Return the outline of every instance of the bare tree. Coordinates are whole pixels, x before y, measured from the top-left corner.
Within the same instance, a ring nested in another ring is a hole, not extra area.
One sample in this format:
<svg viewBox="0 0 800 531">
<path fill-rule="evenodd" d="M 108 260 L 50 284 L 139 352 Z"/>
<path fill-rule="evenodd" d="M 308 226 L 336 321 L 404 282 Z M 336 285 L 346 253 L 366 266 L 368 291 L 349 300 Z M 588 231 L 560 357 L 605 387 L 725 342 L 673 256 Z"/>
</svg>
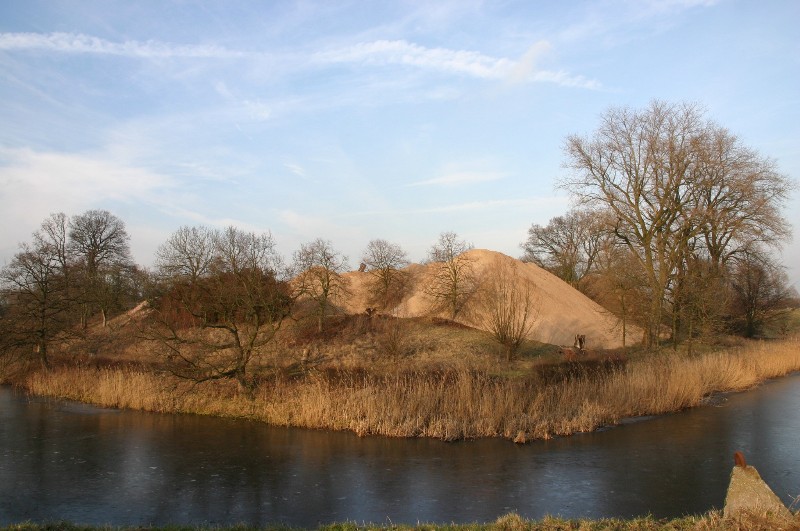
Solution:
<svg viewBox="0 0 800 531">
<path fill-rule="evenodd" d="M 602 124 L 592 142 L 572 136 L 568 141 L 568 151 L 573 169 L 578 170 L 581 176 L 573 183 L 575 191 L 591 202 L 599 201 L 610 209 L 616 217 L 615 234 L 628 248 L 647 276 L 650 300 L 645 340 L 648 345 L 658 344 L 666 294 L 677 261 L 676 252 L 682 245 L 678 238 L 685 240 L 694 236 L 685 231 L 696 231 L 696 225 L 689 224 L 681 217 L 688 198 L 683 192 L 690 178 L 692 142 L 701 128 L 699 111 L 691 105 L 673 106 L 655 102 L 645 111 L 611 110 L 603 117 Z"/>
<path fill-rule="evenodd" d="M 68 231 L 69 231 L 69 218 L 63 213 L 54 213 L 42 222 L 40 229 L 34 233 L 34 245 L 38 248 L 43 249 L 47 249 L 48 253 L 54 256 L 60 267 L 66 274 L 73 260 L 71 254 Z"/>
<path fill-rule="evenodd" d="M 431 248 L 428 255 L 428 262 L 433 271 L 427 286 L 424 291 L 431 300 L 435 311 L 447 311 L 451 319 L 455 318 L 464 308 L 470 297 L 475 293 L 477 286 L 472 260 L 463 254 L 472 249 L 472 245 L 461 239 L 453 232 L 445 232 L 440 235 L 438 240 Z"/>
<path fill-rule="evenodd" d="M 61 270 L 64 286 L 64 297 L 70 300 L 71 314 L 77 310 L 76 303 L 81 299 L 80 287 L 74 278 L 77 265 L 77 258 L 72 247 L 69 235 L 69 217 L 65 214 L 60 212 L 52 214 L 42 222 L 40 229 L 33 234 L 33 245 L 37 248 L 46 250 L 50 255 L 54 256 Z"/>
<path fill-rule="evenodd" d="M 168 240 L 159 247 L 156 253 L 156 268 L 164 275 L 171 278 L 180 278 L 189 282 L 193 282 L 208 274 L 212 266 L 215 257 L 214 240 L 214 231 L 206 227 L 191 227 L 185 226 L 180 228 L 170 236 Z"/>
<path fill-rule="evenodd" d="M 120 300 L 115 296 L 120 292 L 108 284 L 115 278 L 121 278 L 133 264 L 129 247 L 129 237 L 123 221 L 106 210 L 91 210 L 72 218 L 69 223 L 69 247 L 75 258 L 81 274 L 81 281 L 84 300 L 84 310 L 81 322 L 85 328 L 89 315 L 98 308 L 102 315 L 103 326 L 106 326 L 109 311 L 119 306 Z"/>
<path fill-rule="evenodd" d="M 294 253 L 294 269 L 297 273 L 294 282 L 297 295 L 307 297 L 314 301 L 319 333 L 323 331 L 327 317 L 333 311 L 335 303 L 348 295 L 348 282 L 341 274 L 350 268 L 346 257 L 334 249 L 331 242 L 323 239 L 317 239 L 311 242 L 301 245 L 300 249 Z"/>
<path fill-rule="evenodd" d="M 778 172 L 774 161 L 763 157 L 754 150 L 743 146 L 738 138 L 727 130 L 711 123 L 696 144 L 697 160 L 697 178 L 693 183 L 692 192 L 697 211 L 702 213 L 701 235 L 704 248 L 712 265 L 719 270 L 733 257 L 749 252 L 753 245 L 776 246 L 790 237 L 789 223 L 781 215 L 781 208 L 785 203 L 793 186 L 788 178 Z"/>
<path fill-rule="evenodd" d="M 573 209 L 565 215 L 552 218 L 546 226 L 535 224 L 528 229 L 528 239 L 520 245 L 524 252 L 523 261 L 532 262 L 549 271 L 579 290 L 584 291 L 584 278 L 594 270 L 596 259 L 606 239 L 610 238 L 604 213 L 596 211 L 580 209 Z"/>
<path fill-rule="evenodd" d="M 699 213 L 689 206 L 693 196 L 686 191 L 695 177 L 694 146 L 704 127 L 699 110 L 693 104 L 671 105 L 655 101 L 646 110 L 610 109 L 601 118 L 601 124 L 592 138 L 569 136 L 566 143 L 567 165 L 575 173 L 561 184 L 585 204 L 609 209 L 615 218 L 614 234 L 627 247 L 647 276 L 650 301 L 644 339 L 647 345 L 658 344 L 667 290 L 676 268 L 676 263 L 682 256 L 683 243 L 695 237 L 699 232 L 701 224 L 693 218 Z"/>
<path fill-rule="evenodd" d="M 363 254 L 362 261 L 367 267 L 367 271 L 372 278 L 369 287 L 371 295 L 371 303 L 385 309 L 401 300 L 408 284 L 408 274 L 401 270 L 409 264 L 407 254 L 399 245 L 390 243 L 382 239 L 376 239 L 369 242 Z"/>
<path fill-rule="evenodd" d="M 65 252 L 63 233 L 57 229 L 55 221 L 62 218 L 54 216 L 44 222 L 41 229 L 34 234 L 33 244 L 23 243 L 9 264 L 0 271 L 0 276 L 6 308 L 0 324 L 0 333 L 3 337 L 6 349 L 13 351 L 22 351 L 23 358 L 29 354 L 35 356 L 45 368 L 49 367 L 48 350 L 54 339 L 68 331 L 71 325 L 70 318 L 73 302 L 70 296 L 66 273 L 67 258 Z"/>
<path fill-rule="evenodd" d="M 673 319 L 673 337 L 675 347 L 679 339 L 689 339 L 688 351 L 692 353 L 694 337 L 716 335 L 725 329 L 726 313 L 729 305 L 730 291 L 727 286 L 727 280 L 717 265 L 707 258 L 692 254 L 682 266 L 672 289 Z"/>
<path fill-rule="evenodd" d="M 123 221 L 106 210 L 89 210 L 83 214 L 73 217 L 69 223 L 69 233 L 71 249 L 84 261 L 89 273 L 94 273 L 102 266 L 114 263 L 130 263 L 129 237 Z"/>
<path fill-rule="evenodd" d="M 200 228 L 193 232 L 210 235 L 211 259 L 209 267 L 195 276 L 170 273 L 190 271 L 202 258 L 189 252 L 164 263 L 164 269 L 157 271 L 163 283 L 160 295 L 155 302 L 158 318 L 147 334 L 163 348 L 171 371 L 178 376 L 198 382 L 229 378 L 238 382 L 241 390 L 252 391 L 255 382 L 248 372 L 253 361 L 263 355 L 266 348 L 274 339 L 283 321 L 291 312 L 292 301 L 286 281 L 280 275 L 284 268 L 270 233 L 257 234 L 230 227 L 222 232 Z M 169 241 L 179 240 L 186 231 L 181 228 Z M 208 249 L 195 249 L 195 254 L 206 254 Z"/>
<path fill-rule="evenodd" d="M 507 362 L 511 362 L 534 325 L 538 314 L 533 283 L 520 274 L 515 263 L 498 260 L 489 268 L 485 277 L 481 279 L 481 286 L 479 300 L 481 324 L 490 332 L 495 340 L 505 349 Z"/>
<path fill-rule="evenodd" d="M 754 244 L 777 246 L 789 235 L 789 225 L 780 213 L 792 187 L 791 181 L 776 171 L 775 163 L 742 146 L 738 139 L 726 130 L 707 120 L 696 106 L 688 104 L 671 104 L 655 101 L 645 110 L 611 109 L 601 117 L 601 125 L 590 139 L 571 135 L 566 142 L 567 167 L 575 173 L 560 184 L 582 203 L 608 209 L 614 216 L 613 230 L 616 240 L 626 246 L 647 278 L 649 305 L 645 327 L 645 343 L 658 344 L 665 316 L 670 315 L 673 341 L 686 326 L 682 321 L 686 307 L 695 305 L 689 290 L 690 276 L 701 277 L 706 273 L 691 268 L 710 264 L 715 278 L 725 274 L 725 263 Z"/>
<path fill-rule="evenodd" d="M 733 324 L 745 337 L 754 337 L 762 333 L 764 327 L 776 312 L 789 298 L 791 293 L 785 271 L 765 253 L 754 248 L 738 255 L 731 269 L 731 284 L 732 294 L 731 301 Z"/>
<path fill-rule="evenodd" d="M 0 289 L 0 378 L 6 377 L 13 372 L 15 368 L 19 367 L 19 362 L 30 358 L 34 351 L 31 349 L 19 348 L 17 341 L 17 335 L 15 330 L 16 320 L 10 314 L 11 302 L 9 298 L 11 294 L 4 289 Z"/>
<path fill-rule="evenodd" d="M 629 325 L 634 324 L 643 328 L 647 323 L 648 300 L 647 291 L 647 279 L 637 260 L 625 246 L 617 245 L 611 241 L 607 241 L 598 255 L 596 262 L 597 280 L 593 287 L 595 300 L 617 316 L 621 327 L 623 347 L 627 345 Z"/>
</svg>

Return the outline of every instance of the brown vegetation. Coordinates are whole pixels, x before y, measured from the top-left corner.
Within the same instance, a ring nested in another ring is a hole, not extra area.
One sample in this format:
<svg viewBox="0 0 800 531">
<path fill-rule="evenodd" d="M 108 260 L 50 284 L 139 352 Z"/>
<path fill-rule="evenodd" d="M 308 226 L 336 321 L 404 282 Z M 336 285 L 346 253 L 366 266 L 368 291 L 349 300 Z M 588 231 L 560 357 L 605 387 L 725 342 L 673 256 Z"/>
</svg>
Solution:
<svg viewBox="0 0 800 531">
<path fill-rule="evenodd" d="M 541 439 L 593 430 L 626 417 L 664 413 L 698 405 L 713 392 L 747 389 L 764 380 L 800 370 L 800 345 L 796 339 L 775 343 L 752 343 L 741 349 L 690 356 L 676 354 L 641 357 L 625 362 L 619 357 L 573 364 L 531 364 L 518 374 L 504 375 L 462 365 L 408 364 L 405 370 L 375 367 L 321 365 L 303 368 L 301 364 L 263 373 L 252 394 L 240 393 L 235 383 L 222 381 L 191 384 L 148 368 L 67 366 L 32 373 L 18 382 L 35 394 L 72 399 L 104 406 L 163 412 L 180 412 L 250 418 L 276 425 L 352 431 L 359 434 L 404 437 L 432 437 L 447 440 L 482 437 L 503 437 L 519 441 Z"/>
<path fill-rule="evenodd" d="M 277 254 L 270 234 L 182 228 L 159 249 L 157 270 L 144 287 L 149 302 L 96 325 L 81 317 L 90 299 L 71 299 L 71 269 L 61 263 L 58 239 L 42 237 L 31 261 L 24 245 L 12 267 L 3 268 L 7 287 L 0 305 L 0 329 L 15 332 L 0 334 L 0 378 L 39 394 L 123 408 L 243 417 L 278 425 L 347 430 L 360 434 L 453 439 L 502 436 L 518 442 L 592 430 L 630 416 L 659 414 L 697 405 L 712 392 L 745 389 L 765 379 L 800 370 L 798 340 L 769 343 L 740 343 L 746 347 L 711 352 L 708 337 L 691 338 L 684 351 L 609 351 L 643 332 L 619 319 L 546 270 L 491 251 L 470 249 L 452 233 L 444 233 L 432 250 L 429 264 L 399 268 L 404 262 L 402 250 L 384 242 L 368 255 L 370 271 L 345 274 L 346 260 L 324 239 L 305 245 L 295 255 L 293 278 Z M 368 281 L 384 266 L 390 282 L 402 271 L 402 291 L 380 291 L 381 309 L 374 308 L 375 285 Z M 14 313 L 29 307 L 48 310 L 47 319 L 31 324 Z M 44 347 L 25 342 L 9 343 L 9 338 L 35 339 L 40 330 L 49 330 Z M 46 282 L 25 266 L 45 263 Z M 633 311 L 625 300 L 627 287 L 622 286 L 620 304 Z M 380 249 L 393 251 L 394 258 L 378 257 Z M 129 304 L 138 291 L 130 289 L 123 298 Z M 557 347 L 576 340 L 575 349 Z M 51 288 L 66 295 L 51 298 Z M 63 313 L 54 301 L 68 305 Z M 18 322 L 27 326 L 17 333 Z"/>
<path fill-rule="evenodd" d="M 601 116 L 599 126 L 591 136 L 570 135 L 565 142 L 566 165 L 570 174 L 560 183 L 580 205 L 604 212 L 602 225 L 593 227 L 573 214 L 569 223 L 556 217 L 548 227 L 533 226 L 525 249 L 571 281 L 576 271 L 604 261 L 588 250 L 598 251 L 598 232 L 606 234 L 606 242 L 637 280 L 634 285 L 621 285 L 615 274 L 610 278 L 611 298 L 618 298 L 623 290 L 645 310 L 635 315 L 643 329 L 646 346 L 660 345 L 667 324 L 673 343 L 692 338 L 722 315 L 724 287 L 742 275 L 741 264 L 746 264 L 749 277 L 745 291 L 764 291 L 757 285 L 765 281 L 781 286 L 763 265 L 790 234 L 790 225 L 780 212 L 795 184 L 779 172 L 774 161 L 759 154 L 726 129 L 705 118 L 699 105 L 654 101 L 644 109 L 612 108 Z M 752 338 L 758 327 L 758 321 L 746 315 L 745 333 Z M 713 291 L 704 293 L 704 287 L 711 287 Z"/>
<path fill-rule="evenodd" d="M 724 518 L 721 511 L 711 511 L 705 514 L 685 516 L 673 519 L 657 519 L 651 516 L 634 518 L 627 520 L 612 518 L 606 518 L 597 520 L 583 519 L 564 519 L 559 517 L 547 516 L 540 520 L 528 520 L 515 513 L 503 515 L 493 522 L 465 524 L 421 524 L 411 525 L 391 523 L 386 525 L 347 523 L 335 523 L 317 527 L 321 531 L 346 531 L 379 530 L 403 531 L 416 529 L 434 531 L 440 530 L 459 531 L 557 531 L 572 530 L 587 531 L 602 530 L 637 531 L 682 530 L 705 531 L 738 531 L 745 530 L 796 531 L 800 526 L 800 513 L 795 513 L 788 517 L 767 513 L 744 513 L 734 518 Z M 105 526 L 95 528 L 62 522 L 51 524 L 23 523 L 10 525 L 4 529 L 11 531 L 85 531 L 93 529 L 101 529 L 105 531 L 120 531 L 140 528 L 112 527 Z M 251 528 L 243 525 L 227 527 L 214 527 L 206 528 L 219 531 L 227 529 L 242 531 Z M 280 530 L 289 529 L 282 526 L 264 528 Z"/>
</svg>

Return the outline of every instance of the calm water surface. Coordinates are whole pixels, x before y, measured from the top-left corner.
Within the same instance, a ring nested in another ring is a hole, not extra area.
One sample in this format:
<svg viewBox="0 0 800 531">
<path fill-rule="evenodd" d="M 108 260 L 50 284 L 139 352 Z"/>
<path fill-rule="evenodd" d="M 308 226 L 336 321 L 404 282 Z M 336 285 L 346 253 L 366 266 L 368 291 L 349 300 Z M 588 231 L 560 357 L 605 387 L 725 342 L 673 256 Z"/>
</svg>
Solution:
<svg viewBox="0 0 800 531">
<path fill-rule="evenodd" d="M 161 415 L 105 409 L 28 397 L 0 387 L 0 525 L 28 520 L 37 522 L 65 520 L 77 523 L 127 525 L 270 523 L 310 526 L 337 521 L 392 523 L 491 521 L 511 510 L 531 519 L 550 514 L 568 517 L 625 517 L 650 514 L 661 518 L 696 513 L 722 506 L 735 450 L 741 450 L 787 505 L 800 494 L 800 374 L 765 384 L 755 391 L 723 397 L 718 404 L 589 434 L 519 446 L 503 440 L 484 440 L 450 443 L 427 440 L 360 438 L 348 433 L 271 428 L 257 423 L 183 415 Z"/>
</svg>

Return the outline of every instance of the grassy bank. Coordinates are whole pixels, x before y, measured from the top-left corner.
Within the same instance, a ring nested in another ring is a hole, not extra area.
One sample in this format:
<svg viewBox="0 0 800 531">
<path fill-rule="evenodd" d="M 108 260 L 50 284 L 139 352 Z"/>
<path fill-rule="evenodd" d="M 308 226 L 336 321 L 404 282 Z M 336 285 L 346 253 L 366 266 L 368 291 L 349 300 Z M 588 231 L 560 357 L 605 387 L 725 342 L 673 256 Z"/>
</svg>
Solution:
<svg viewBox="0 0 800 531">
<path fill-rule="evenodd" d="M 532 367 L 509 376 L 466 368 L 383 370 L 317 369 L 295 377 L 279 371 L 261 379 L 252 397 L 238 392 L 234 384 L 217 382 L 192 386 L 167 374 L 131 366 L 98 368 L 65 366 L 53 370 L 30 373 L 19 383 L 34 394 L 71 399 L 107 407 L 126 408 L 169 413 L 175 412 L 248 418 L 276 425 L 353 431 L 360 435 L 378 435 L 398 437 L 430 437 L 448 440 L 483 437 L 503 437 L 520 442 L 593 430 L 628 417 L 661 414 L 699 405 L 711 393 L 747 389 L 765 380 L 800 370 L 800 342 L 796 339 L 773 342 L 750 343 L 745 347 L 693 356 L 661 353 L 639 357 L 626 363 L 596 364 L 589 370 L 563 370 L 564 365 Z"/>
<path fill-rule="evenodd" d="M 762 530 L 785 531 L 800 529 L 800 515 L 795 514 L 793 518 L 778 518 L 772 515 L 756 514 L 744 514 L 734 519 L 724 519 L 718 510 L 699 516 L 690 516 L 674 519 L 656 519 L 649 517 L 626 520 L 614 519 L 588 520 L 567 520 L 559 518 L 549 517 L 536 521 L 524 519 L 513 513 L 501 517 L 494 522 L 485 524 L 445 525 L 420 524 L 415 526 L 395 525 L 389 526 L 361 525 L 353 523 L 336 524 L 318 527 L 319 531 L 356 531 L 381 529 L 399 531 L 411 530 L 450 531 L 556 531 L 565 530 L 588 531 L 600 530 L 645 531 L 667 530 L 678 531 L 687 530 L 706 531 Z M 132 529 L 162 529 L 174 531 L 185 529 L 198 529 L 244 531 L 259 529 L 284 530 L 288 531 L 294 528 L 282 526 L 275 526 L 258 528 L 246 526 L 192 528 L 187 526 L 171 526 L 159 528 L 146 528 L 100 527 L 80 526 L 64 523 L 49 524 L 17 524 L 0 529 L 11 531 L 120 531 Z"/>
</svg>

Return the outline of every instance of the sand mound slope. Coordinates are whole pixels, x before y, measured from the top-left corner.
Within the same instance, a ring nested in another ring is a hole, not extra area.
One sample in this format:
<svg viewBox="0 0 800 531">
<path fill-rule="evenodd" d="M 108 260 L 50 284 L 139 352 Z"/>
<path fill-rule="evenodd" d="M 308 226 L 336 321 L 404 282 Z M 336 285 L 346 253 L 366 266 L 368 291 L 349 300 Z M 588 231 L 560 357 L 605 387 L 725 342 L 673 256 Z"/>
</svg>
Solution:
<svg viewBox="0 0 800 531">
<path fill-rule="evenodd" d="M 532 284 L 538 316 L 528 337 L 541 342 L 564 345 L 572 345 L 575 334 L 586 334 L 588 348 L 614 348 L 622 345 L 622 329 L 618 319 L 599 305 L 557 277 L 534 264 L 523 262 L 494 251 L 475 249 L 464 254 L 469 259 L 477 279 L 485 278 L 493 268 L 514 267 L 521 282 L 527 281 Z M 406 269 L 411 279 L 411 288 L 402 302 L 388 312 L 399 317 L 437 316 L 448 317 L 444 314 L 431 313 L 431 301 L 425 293 L 425 287 L 432 277 L 434 266 L 413 264 Z M 362 313 L 369 304 L 368 285 L 372 276 L 368 273 L 349 272 L 345 274 L 350 283 L 349 287 L 351 295 L 342 308 L 349 313 Z M 468 303 L 463 315 L 455 320 L 481 329 L 482 310 L 476 300 Z M 628 325 L 627 344 L 637 342 L 641 337 L 641 332 Z"/>
</svg>

